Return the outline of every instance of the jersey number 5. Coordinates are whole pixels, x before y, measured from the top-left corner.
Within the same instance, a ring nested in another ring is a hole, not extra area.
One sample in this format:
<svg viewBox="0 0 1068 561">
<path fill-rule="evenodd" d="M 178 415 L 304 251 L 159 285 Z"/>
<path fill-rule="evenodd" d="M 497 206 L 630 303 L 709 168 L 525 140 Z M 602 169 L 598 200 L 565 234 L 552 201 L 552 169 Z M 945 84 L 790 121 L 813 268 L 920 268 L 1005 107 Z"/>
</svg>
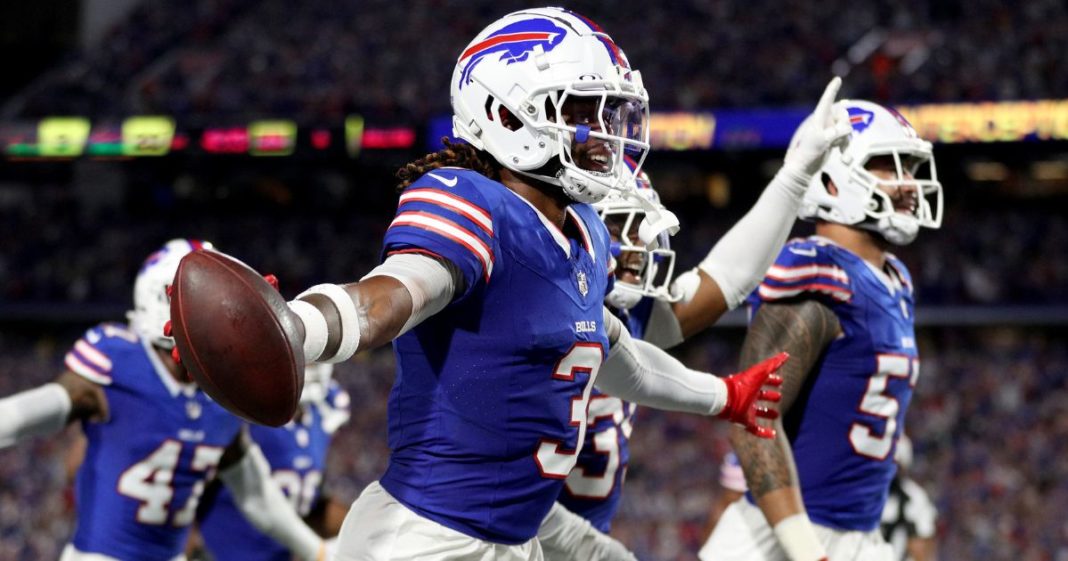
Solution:
<svg viewBox="0 0 1068 561">
<path fill-rule="evenodd" d="M 869 379 L 868 385 L 859 405 L 859 412 L 885 419 L 885 428 L 881 435 L 875 433 L 871 426 L 857 422 L 852 423 L 849 435 L 850 443 L 857 454 L 880 461 L 885 460 L 893 445 L 897 429 L 897 416 L 901 406 L 894 396 L 887 393 L 889 378 L 907 379 L 914 386 L 919 370 L 918 359 L 904 355 L 880 354 L 877 357 L 877 370 Z"/>
<path fill-rule="evenodd" d="M 586 374 L 588 378 L 581 394 L 571 398 L 570 417 L 569 425 L 578 427 L 578 437 L 575 449 L 568 451 L 563 449 L 563 442 L 543 439 L 535 453 L 535 460 L 543 477 L 554 479 L 566 479 L 578 460 L 578 451 L 582 448 L 586 430 L 589 400 L 595 378 L 603 359 L 603 348 L 599 343 L 589 342 L 577 342 L 571 348 L 559 361 L 552 375 L 555 380 L 574 381 L 576 375 Z"/>
</svg>

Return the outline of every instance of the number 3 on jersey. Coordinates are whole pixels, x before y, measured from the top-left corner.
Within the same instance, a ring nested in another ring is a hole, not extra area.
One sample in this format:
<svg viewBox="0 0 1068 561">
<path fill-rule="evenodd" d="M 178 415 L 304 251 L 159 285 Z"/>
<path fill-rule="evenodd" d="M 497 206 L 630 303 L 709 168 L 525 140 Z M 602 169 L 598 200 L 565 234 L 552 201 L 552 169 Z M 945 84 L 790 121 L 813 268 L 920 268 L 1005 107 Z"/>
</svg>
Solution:
<svg viewBox="0 0 1068 561">
<path fill-rule="evenodd" d="M 569 451 L 564 450 L 561 441 L 542 440 L 535 454 L 535 460 L 543 477 L 554 479 L 565 479 L 575 465 L 584 442 L 588 413 L 588 405 L 593 384 L 604 357 L 603 347 L 598 343 L 590 342 L 577 342 L 571 348 L 559 361 L 552 375 L 555 380 L 574 381 L 577 374 L 586 374 L 588 378 L 581 395 L 572 397 L 569 424 L 578 427 L 578 439 L 574 449 Z"/>
<path fill-rule="evenodd" d="M 877 460 L 885 460 L 893 445 L 897 430 L 897 417 L 900 407 L 898 400 L 887 392 L 890 378 L 907 379 L 914 387 L 919 371 L 918 360 L 908 356 L 892 354 L 878 354 L 877 359 L 877 371 L 870 377 L 866 391 L 858 407 L 860 412 L 873 416 L 885 419 L 885 428 L 881 436 L 870 426 L 856 421 L 852 424 L 849 435 L 849 440 L 857 454 Z"/>
<path fill-rule="evenodd" d="M 625 404 L 620 398 L 603 395 L 599 395 L 591 398 L 589 406 L 588 423 L 594 426 L 593 449 L 596 453 L 605 457 L 605 468 L 600 475 L 589 473 L 581 466 L 573 470 L 567 478 L 566 485 L 568 491 L 572 496 L 585 499 L 604 499 L 611 495 L 616 483 L 616 475 L 621 465 L 621 455 L 620 432 L 625 439 L 629 439 L 631 432 L 631 417 L 635 409 L 634 404 Z M 611 419 L 612 426 L 599 431 L 596 424 L 602 419 Z"/>
</svg>

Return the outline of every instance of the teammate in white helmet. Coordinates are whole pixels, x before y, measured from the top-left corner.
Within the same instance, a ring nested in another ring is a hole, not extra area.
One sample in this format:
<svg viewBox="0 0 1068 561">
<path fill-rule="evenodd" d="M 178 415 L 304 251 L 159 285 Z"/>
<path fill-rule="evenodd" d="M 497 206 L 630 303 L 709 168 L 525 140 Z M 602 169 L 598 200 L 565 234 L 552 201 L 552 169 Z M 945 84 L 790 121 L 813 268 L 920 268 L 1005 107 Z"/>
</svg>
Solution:
<svg viewBox="0 0 1068 561">
<path fill-rule="evenodd" d="M 170 308 L 167 291 L 182 257 L 192 251 L 211 249 L 211 244 L 194 240 L 173 239 L 147 258 L 135 281 L 133 310 L 128 314 L 129 324 L 104 323 L 88 330 L 65 355 L 66 370 L 53 382 L 0 400 L 0 447 L 10 446 L 30 437 L 53 434 L 78 421 L 88 443 L 77 475 L 75 495 L 77 527 L 60 560 L 65 561 L 172 561 L 184 559 L 185 542 L 205 485 L 217 477 L 223 481 L 247 520 L 300 558 L 313 561 L 326 558 L 326 542 L 304 524 L 272 479 L 260 448 L 250 441 L 243 421 L 212 401 L 189 379 L 184 368 L 173 359 L 174 340 L 164 334 Z"/>
<path fill-rule="evenodd" d="M 324 492 L 324 476 L 328 451 L 335 433 L 350 417 L 350 399 L 348 393 L 332 378 L 333 364 L 312 364 L 305 369 L 304 384 L 297 413 L 293 420 L 280 427 L 252 425 L 249 429 L 252 440 L 261 448 L 271 470 L 271 476 L 285 495 L 293 509 L 320 535 L 328 538 L 336 536 L 347 508 Z M 285 546 L 247 521 L 233 495 L 224 485 L 211 484 L 206 491 L 197 514 L 197 521 L 201 542 L 214 559 L 230 561 L 288 561 L 293 557 Z"/>
<path fill-rule="evenodd" d="M 742 431 L 732 430 L 732 441 L 749 483 L 749 495 L 728 508 L 700 555 L 704 560 L 889 560 L 892 552 L 879 533 L 879 522 L 895 470 L 893 454 L 920 369 L 914 330 L 913 284 L 907 268 L 888 250 L 912 242 L 920 229 L 940 227 L 943 198 L 930 143 L 921 139 L 898 112 L 867 101 L 845 100 L 836 104 L 848 113 L 853 129 L 847 149 L 835 149 L 810 184 L 799 216 L 816 222 L 816 236 L 789 242 L 750 299 L 752 319 L 742 353 L 742 365 L 752 363 L 770 349 L 787 349 L 794 358 L 783 370 L 785 381 L 777 439 L 761 441 Z"/>
<path fill-rule="evenodd" d="M 632 340 L 621 322 L 602 307 L 609 290 L 611 253 L 608 232 L 590 204 L 623 185 L 624 154 L 633 153 L 640 164 L 648 147 L 647 94 L 639 75 L 613 40 L 590 20 L 562 8 L 515 11 L 488 25 L 459 55 L 450 84 L 455 134 L 466 141 L 412 163 L 399 172 L 402 183 L 398 211 L 385 236 L 382 264 L 356 284 L 314 286 L 289 304 L 303 329 L 301 345 L 307 362 L 338 362 L 358 351 L 392 342 L 398 371 L 389 405 L 389 466 L 379 481 L 369 486 L 354 503 L 339 534 L 339 560 L 440 559 L 542 560 L 538 529 L 546 515 L 568 516 L 553 506 L 585 437 L 587 406 L 594 383 L 608 393 L 635 402 L 729 419 L 757 431 L 773 391 L 763 387 L 784 357 L 778 356 L 744 373 L 726 379 L 689 370 L 661 350 Z M 599 533 L 563 523 L 554 538 L 573 544 L 579 559 L 627 559 L 630 555 Z M 646 240 L 675 227 L 667 214 L 645 225 Z"/>
</svg>

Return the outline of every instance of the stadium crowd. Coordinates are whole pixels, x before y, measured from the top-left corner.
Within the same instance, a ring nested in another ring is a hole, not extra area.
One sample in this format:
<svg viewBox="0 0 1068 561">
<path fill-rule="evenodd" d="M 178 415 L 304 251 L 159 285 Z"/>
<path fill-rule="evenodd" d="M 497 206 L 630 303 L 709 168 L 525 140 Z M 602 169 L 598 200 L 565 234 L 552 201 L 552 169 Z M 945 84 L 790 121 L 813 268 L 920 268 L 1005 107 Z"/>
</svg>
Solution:
<svg viewBox="0 0 1068 561">
<path fill-rule="evenodd" d="M 348 279 L 378 262 L 378 247 L 396 201 L 387 172 L 357 168 L 307 171 L 298 165 L 229 174 L 165 172 L 172 163 L 136 161 L 117 176 L 106 163 L 82 162 L 71 173 L 0 183 L 0 323 L 0 397 L 43 383 L 60 373 L 65 351 L 102 309 L 118 320 L 130 299 L 130 284 L 145 254 L 176 234 L 205 238 L 281 279 L 283 293 L 320 282 Z M 285 116 L 308 122 L 337 121 L 354 110 L 379 119 L 417 122 L 448 110 L 440 86 L 449 80 L 455 55 L 483 21 L 524 5 L 517 0 L 419 0 L 415 2 L 306 0 L 299 9 L 279 0 L 146 1 L 90 51 L 73 54 L 3 107 L 2 119 L 16 119 L 68 113 L 100 117 L 162 112 L 190 120 Z M 894 102 L 1061 98 L 1068 89 L 1068 5 L 1057 0 L 1035 0 L 1011 5 L 993 0 L 895 3 L 739 1 L 618 4 L 581 0 L 568 6 L 594 15 L 614 36 L 625 37 L 629 56 L 653 88 L 654 109 L 806 105 L 819 94 L 831 70 L 847 74 L 845 95 Z M 928 489 L 939 510 L 938 540 L 942 559 L 1068 561 L 1068 526 L 1061 511 L 1068 502 L 1068 336 L 1062 328 L 927 328 L 919 330 L 923 367 L 907 426 L 915 445 L 914 477 Z M 960 196 L 947 207 L 944 228 L 899 253 L 914 271 L 919 308 L 942 305 L 1055 307 L 1068 305 L 1068 216 L 1033 206 L 971 203 Z M 614 532 L 643 559 L 689 560 L 703 542 L 707 512 L 718 492 L 716 467 L 728 449 L 725 429 L 692 416 L 640 410 L 623 507 Z M 55 559 L 72 530 L 70 450 L 77 448 L 76 430 L 0 451 L 0 561 Z M 393 357 L 384 349 L 339 366 L 337 376 L 353 396 L 353 416 L 336 440 L 326 483 L 337 498 L 348 501 L 381 472 L 389 452 L 385 440 L 386 397 L 393 380 Z M 675 243 L 681 271 L 695 264 L 738 216 L 739 204 L 722 210 L 668 199 L 685 226 Z M 734 370 L 743 332 L 729 327 L 686 343 L 680 355 L 691 367 L 724 373 Z M 36 315 L 61 320 L 46 326 L 19 323 L 19 318 Z"/>
<path fill-rule="evenodd" d="M 421 119 L 448 111 L 448 100 L 439 93 L 451 74 L 455 58 L 480 23 L 529 4 L 517 0 L 464 2 L 443 0 L 334 2 L 329 0 L 307 0 L 298 10 L 283 0 L 198 0 L 193 2 L 147 1 L 94 48 L 74 56 L 33 85 L 3 117 L 33 117 L 70 113 L 107 117 L 160 112 L 188 118 L 300 117 L 303 121 L 338 121 L 351 111 L 386 119 Z M 650 86 L 654 109 L 683 109 L 806 104 L 820 94 L 830 71 L 846 75 L 844 95 L 894 103 L 1056 98 L 1068 91 L 1068 37 L 1062 32 L 1068 23 L 1068 7 L 1056 0 L 1005 3 L 992 0 L 894 3 L 745 1 L 640 3 L 623 8 L 598 0 L 568 1 L 568 7 L 592 16 L 615 37 L 625 38 L 629 56 Z"/>
<path fill-rule="evenodd" d="M 0 300 L 8 304 L 83 304 L 121 306 L 129 299 L 128 284 L 139 266 L 139 258 L 177 231 L 213 240 L 223 248 L 235 248 L 244 260 L 277 274 L 290 289 L 348 276 L 377 264 L 377 243 L 360 242 L 381 239 L 395 203 L 389 182 L 380 187 L 343 188 L 332 184 L 343 180 L 329 173 L 310 174 L 299 182 L 279 179 L 232 186 L 229 199 L 208 202 L 202 193 L 185 192 L 182 179 L 175 185 L 138 185 L 127 195 L 103 196 L 98 185 L 78 190 L 55 184 L 11 186 L 0 193 Z M 944 228 L 929 235 L 937 242 L 894 249 L 914 268 L 920 304 L 924 306 L 974 304 L 1023 305 L 1068 305 L 1068 260 L 1063 259 L 1062 241 L 1068 238 L 1068 217 L 1040 209 L 979 208 L 953 204 L 947 208 Z M 673 243 L 679 255 L 680 272 L 699 262 L 707 249 L 736 219 L 737 205 L 723 211 L 688 201 L 671 205 L 680 215 L 685 227 Z M 802 224 L 795 231 L 808 235 L 812 227 Z"/>
</svg>

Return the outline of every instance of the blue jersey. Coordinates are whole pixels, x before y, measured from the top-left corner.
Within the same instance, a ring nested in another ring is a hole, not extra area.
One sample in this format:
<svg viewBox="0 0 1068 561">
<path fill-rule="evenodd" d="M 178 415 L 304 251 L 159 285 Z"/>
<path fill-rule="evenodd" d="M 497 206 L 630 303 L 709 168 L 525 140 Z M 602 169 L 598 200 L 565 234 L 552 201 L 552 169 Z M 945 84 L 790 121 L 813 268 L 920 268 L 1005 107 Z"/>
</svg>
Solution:
<svg viewBox="0 0 1068 561">
<path fill-rule="evenodd" d="M 77 525 L 72 544 L 80 551 L 101 554 L 123 560 L 169 560 L 183 552 L 187 534 L 206 482 L 213 478 L 224 450 L 239 433 L 241 422 L 194 386 L 176 382 L 149 342 L 143 340 L 122 324 L 104 324 L 89 330 L 64 358 L 68 369 L 102 386 L 107 399 L 110 417 L 104 422 L 83 422 L 82 427 L 87 439 L 87 450 L 76 480 Z"/>
<path fill-rule="evenodd" d="M 566 235 L 517 193 L 468 169 L 442 168 L 426 173 L 401 195 L 398 211 L 385 236 L 385 253 L 418 252 L 438 256 L 452 263 L 462 276 L 463 287 L 449 306 L 393 342 L 398 371 L 389 402 L 389 443 L 392 454 L 381 484 L 392 496 L 418 514 L 473 537 L 504 544 L 520 544 L 533 538 L 575 463 L 585 433 L 587 405 L 596 373 L 607 352 L 608 341 L 603 324 L 603 301 L 608 285 L 609 235 L 591 206 L 575 203 L 566 210 Z"/>
<path fill-rule="evenodd" d="M 320 497 L 328 449 L 334 433 L 349 417 L 349 395 L 333 381 L 324 402 L 307 406 L 303 417 L 278 428 L 256 425 L 250 427 L 251 437 L 261 448 L 270 466 L 273 480 L 277 483 L 301 517 L 306 517 Z M 203 541 L 215 559 L 230 561 L 292 561 L 293 555 L 287 548 L 251 525 L 237 506 L 228 490 L 220 486 L 206 497 L 201 507 L 198 522 Z"/>
<path fill-rule="evenodd" d="M 836 314 L 844 335 L 831 343 L 811 373 L 805 387 L 784 419 L 784 426 L 792 446 L 804 501 L 809 517 L 818 524 L 840 529 L 868 531 L 878 527 L 889 485 L 896 471 L 893 454 L 918 375 L 918 358 L 914 335 L 912 281 L 904 264 L 890 255 L 882 272 L 850 252 L 820 237 L 789 241 L 749 302 L 754 313 L 761 303 L 806 299 L 819 300 Z"/>
<path fill-rule="evenodd" d="M 637 405 L 618 398 L 606 395 L 595 388 L 590 399 L 586 438 L 575 467 L 569 475 L 558 501 L 571 511 L 585 518 L 596 528 L 605 533 L 610 532 L 611 522 L 619 508 L 629 459 L 629 441 Z M 655 300 L 645 296 L 630 310 L 612 310 L 625 323 L 632 337 L 640 339 L 644 336 Z"/>
</svg>

